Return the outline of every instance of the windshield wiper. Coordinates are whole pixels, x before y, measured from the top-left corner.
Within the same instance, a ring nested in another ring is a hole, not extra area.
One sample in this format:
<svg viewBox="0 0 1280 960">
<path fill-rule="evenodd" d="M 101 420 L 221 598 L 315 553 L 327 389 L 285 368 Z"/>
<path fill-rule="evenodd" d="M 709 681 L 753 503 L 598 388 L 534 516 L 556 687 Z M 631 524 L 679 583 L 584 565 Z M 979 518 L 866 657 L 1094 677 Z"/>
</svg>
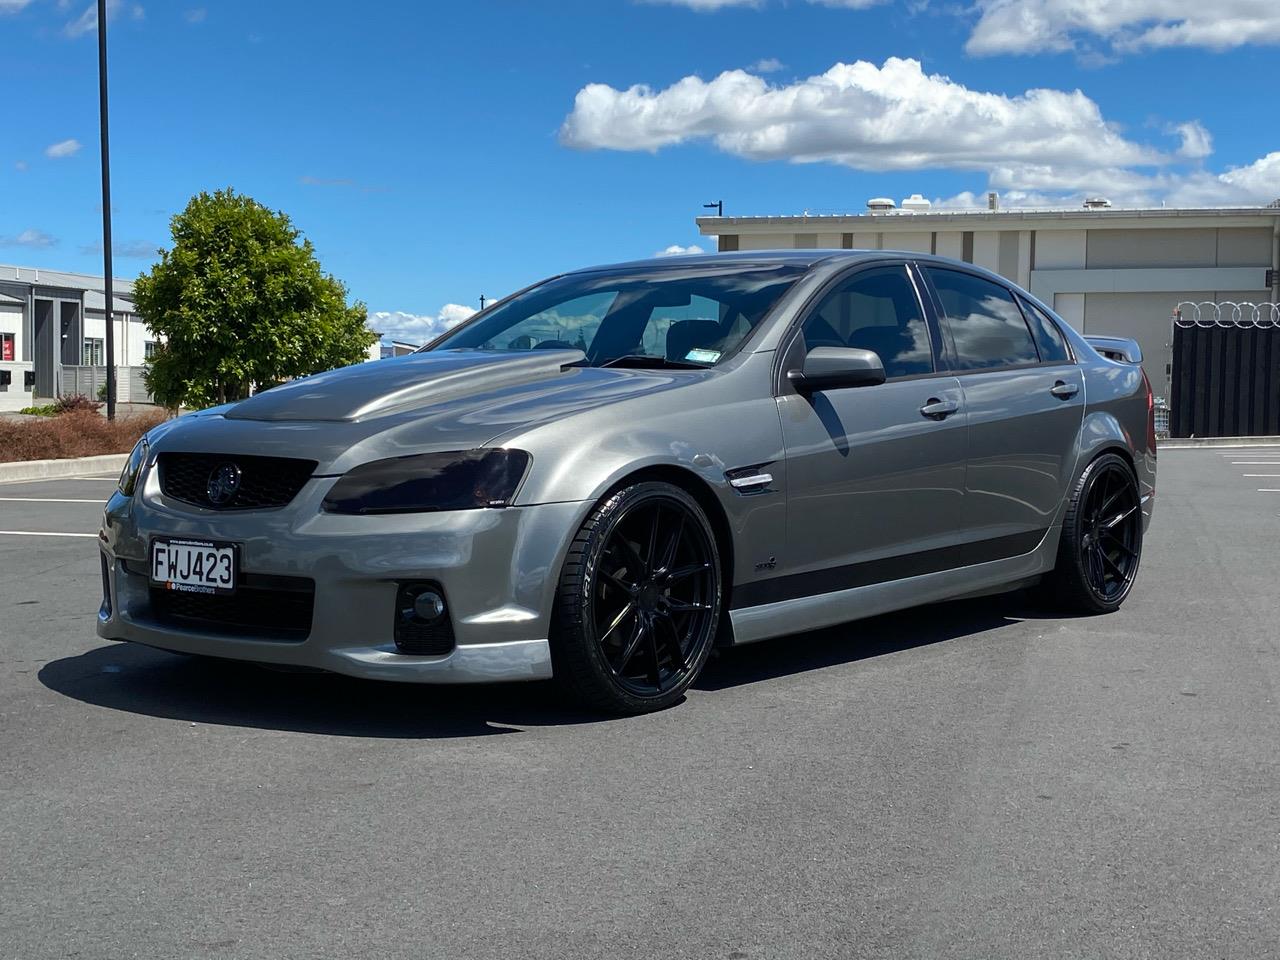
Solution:
<svg viewBox="0 0 1280 960">
<path fill-rule="evenodd" d="M 660 369 L 694 369 L 703 370 L 708 369 L 707 365 L 691 362 L 672 360 L 662 356 L 638 354 L 632 354 L 613 358 L 601 364 L 601 367 L 645 368 Z"/>
</svg>

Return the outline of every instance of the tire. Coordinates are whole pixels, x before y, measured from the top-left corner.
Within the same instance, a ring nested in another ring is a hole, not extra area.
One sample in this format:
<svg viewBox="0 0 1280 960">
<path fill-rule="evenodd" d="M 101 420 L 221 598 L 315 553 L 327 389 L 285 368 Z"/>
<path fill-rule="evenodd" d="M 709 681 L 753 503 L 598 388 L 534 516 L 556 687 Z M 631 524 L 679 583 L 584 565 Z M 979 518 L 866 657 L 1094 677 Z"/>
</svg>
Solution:
<svg viewBox="0 0 1280 960">
<path fill-rule="evenodd" d="M 609 713 L 631 715 L 662 709 L 679 701 L 703 668 L 714 642 L 721 611 L 722 581 L 719 555 L 711 525 L 697 501 L 684 490 L 669 483 L 646 481 L 616 489 L 591 511 L 570 546 L 559 581 L 551 640 L 554 675 L 571 697 L 589 708 Z"/>
<path fill-rule="evenodd" d="M 1117 453 L 1104 453 L 1090 463 L 1076 483 L 1064 521 L 1055 568 L 1046 578 L 1045 585 L 1052 600 L 1066 611 L 1093 614 L 1111 613 L 1119 608 L 1131 590 L 1140 563 L 1143 534 L 1143 521 L 1138 483 L 1130 464 Z"/>
</svg>

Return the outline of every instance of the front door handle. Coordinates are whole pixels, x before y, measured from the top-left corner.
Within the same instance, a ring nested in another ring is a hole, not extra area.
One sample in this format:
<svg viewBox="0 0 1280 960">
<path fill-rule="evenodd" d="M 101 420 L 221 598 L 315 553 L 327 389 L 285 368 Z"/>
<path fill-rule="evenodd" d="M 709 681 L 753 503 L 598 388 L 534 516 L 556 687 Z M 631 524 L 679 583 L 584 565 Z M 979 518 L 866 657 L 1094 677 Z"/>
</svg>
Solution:
<svg viewBox="0 0 1280 960">
<path fill-rule="evenodd" d="M 958 402 L 950 400 L 941 400 L 937 398 L 931 398 L 920 409 L 920 413 L 927 418 L 938 420 L 942 420 L 959 410 Z"/>
<path fill-rule="evenodd" d="M 1075 396 L 1079 391 L 1079 386 L 1074 383 L 1068 383 L 1059 379 L 1052 388 L 1050 392 L 1056 397 L 1063 399 L 1068 399 Z"/>
</svg>

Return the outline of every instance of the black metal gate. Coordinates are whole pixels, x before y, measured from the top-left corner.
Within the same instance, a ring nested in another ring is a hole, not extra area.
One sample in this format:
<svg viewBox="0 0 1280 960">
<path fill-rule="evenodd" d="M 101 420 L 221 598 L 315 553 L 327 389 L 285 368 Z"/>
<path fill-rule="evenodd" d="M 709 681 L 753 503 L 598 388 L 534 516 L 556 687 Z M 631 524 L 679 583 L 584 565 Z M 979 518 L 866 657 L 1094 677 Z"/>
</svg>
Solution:
<svg viewBox="0 0 1280 960">
<path fill-rule="evenodd" d="M 1237 309 L 1235 318 L 1187 319 L 1175 314 L 1173 328 L 1170 429 L 1171 437 L 1280 436 L 1280 324 L 1266 314 L 1241 317 Z"/>
</svg>

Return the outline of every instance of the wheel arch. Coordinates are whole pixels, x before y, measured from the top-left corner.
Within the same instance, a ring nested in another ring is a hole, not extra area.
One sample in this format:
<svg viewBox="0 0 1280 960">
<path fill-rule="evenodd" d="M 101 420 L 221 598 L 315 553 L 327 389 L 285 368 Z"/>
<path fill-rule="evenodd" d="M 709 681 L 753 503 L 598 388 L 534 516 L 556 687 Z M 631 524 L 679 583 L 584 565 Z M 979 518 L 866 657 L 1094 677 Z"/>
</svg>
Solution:
<svg viewBox="0 0 1280 960">
<path fill-rule="evenodd" d="M 632 471 L 616 479 L 595 502 L 600 502 L 621 488 L 647 481 L 656 481 L 669 483 L 685 491 L 697 501 L 710 522 L 721 561 L 722 593 L 722 609 L 728 610 L 733 587 L 735 554 L 732 531 L 726 511 L 712 487 L 698 474 L 674 464 L 653 464 Z"/>
</svg>

